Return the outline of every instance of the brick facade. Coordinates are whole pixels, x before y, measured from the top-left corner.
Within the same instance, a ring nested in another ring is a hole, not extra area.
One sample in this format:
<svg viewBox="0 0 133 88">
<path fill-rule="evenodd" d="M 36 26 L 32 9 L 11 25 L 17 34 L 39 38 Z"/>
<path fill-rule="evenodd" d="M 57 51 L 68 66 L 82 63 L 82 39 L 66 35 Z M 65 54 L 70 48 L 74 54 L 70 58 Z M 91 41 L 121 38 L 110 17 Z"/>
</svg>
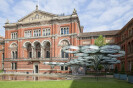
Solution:
<svg viewBox="0 0 133 88">
<path fill-rule="evenodd" d="M 125 70 L 127 71 L 131 71 L 131 67 L 133 63 L 133 19 L 131 19 L 117 34 L 116 37 L 117 42 L 116 40 L 116 44 L 120 45 L 122 50 L 124 50 L 126 53 L 125 57 L 119 58 L 121 60 L 121 64 L 118 65 L 119 69 L 120 72 L 121 68 L 121 65 L 124 64 L 125 66 Z"/>
<path fill-rule="evenodd" d="M 0 37 L 0 70 L 1 70 L 5 67 L 3 66 L 4 64 L 4 39 L 1 35 Z"/>
<path fill-rule="evenodd" d="M 62 52 L 62 47 L 66 45 L 71 45 L 75 46 L 86 45 L 94 44 L 95 39 L 100 35 L 103 35 L 105 38 L 105 42 L 109 44 L 115 44 L 117 41 L 116 36 L 116 32 L 117 34 L 118 30 L 114 31 L 109 31 L 89 33 L 83 33 L 83 26 L 80 26 L 80 22 L 75 9 L 72 14 L 67 16 L 62 15 L 62 16 L 57 15 L 49 13 L 36 9 L 36 10 L 26 16 L 18 21 L 17 23 L 12 23 L 6 22 L 4 28 L 5 26 L 5 51 L 4 68 L 5 72 L 10 72 L 39 73 L 67 73 L 71 72 L 69 68 L 63 67 L 63 69 L 59 66 L 55 66 L 52 69 L 50 65 L 44 65 L 43 62 L 68 62 L 69 60 L 74 58 L 72 54 L 67 55 Z"/>
</svg>

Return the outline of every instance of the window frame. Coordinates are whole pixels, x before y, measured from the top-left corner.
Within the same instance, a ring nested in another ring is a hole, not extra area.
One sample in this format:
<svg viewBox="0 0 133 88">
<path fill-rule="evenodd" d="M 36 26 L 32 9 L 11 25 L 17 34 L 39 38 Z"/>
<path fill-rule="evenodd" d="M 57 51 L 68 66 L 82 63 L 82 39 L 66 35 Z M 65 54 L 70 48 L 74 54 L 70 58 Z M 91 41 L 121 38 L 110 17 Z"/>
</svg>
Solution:
<svg viewBox="0 0 133 88">
<path fill-rule="evenodd" d="M 26 38 L 32 37 L 32 30 L 27 30 L 25 31 L 24 32 L 24 37 L 28 37 Z"/>
<path fill-rule="evenodd" d="M 41 35 L 41 29 L 34 29 L 33 32 L 33 36 L 36 37 L 40 37 Z"/>
<path fill-rule="evenodd" d="M 60 29 L 60 33 L 61 35 L 65 35 L 69 34 L 69 27 L 67 26 L 65 27 L 61 27 Z"/>
<path fill-rule="evenodd" d="M 51 29 L 49 28 L 43 28 L 43 29 L 42 33 L 43 31 L 42 36 L 49 36 L 51 33 Z"/>
<path fill-rule="evenodd" d="M 11 39 L 17 39 L 18 37 L 18 33 L 16 32 L 12 32 L 11 35 Z"/>
</svg>

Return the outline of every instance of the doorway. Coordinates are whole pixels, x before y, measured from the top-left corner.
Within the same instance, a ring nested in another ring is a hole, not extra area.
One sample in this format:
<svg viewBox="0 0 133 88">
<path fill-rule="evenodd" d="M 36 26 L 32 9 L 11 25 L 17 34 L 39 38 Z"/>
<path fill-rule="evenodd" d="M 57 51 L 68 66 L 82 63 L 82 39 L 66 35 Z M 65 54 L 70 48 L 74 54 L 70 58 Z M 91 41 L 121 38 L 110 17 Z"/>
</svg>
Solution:
<svg viewBox="0 0 133 88">
<path fill-rule="evenodd" d="M 35 65 L 34 73 L 38 73 L 38 65 Z"/>
</svg>

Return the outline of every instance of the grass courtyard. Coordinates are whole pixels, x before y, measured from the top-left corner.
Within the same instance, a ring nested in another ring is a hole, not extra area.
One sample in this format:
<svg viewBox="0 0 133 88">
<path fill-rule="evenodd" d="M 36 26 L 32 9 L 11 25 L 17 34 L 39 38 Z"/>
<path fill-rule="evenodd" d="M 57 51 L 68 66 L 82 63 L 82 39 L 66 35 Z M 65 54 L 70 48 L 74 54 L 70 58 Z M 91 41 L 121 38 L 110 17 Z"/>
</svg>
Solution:
<svg viewBox="0 0 133 88">
<path fill-rule="evenodd" d="M 127 83 L 126 81 L 114 79 L 112 78 L 99 78 L 98 82 L 95 78 L 81 78 L 83 79 L 75 80 L 63 80 L 59 81 L 61 80 L 57 81 L 0 81 L 0 88 L 133 88 L 133 84 Z"/>
</svg>

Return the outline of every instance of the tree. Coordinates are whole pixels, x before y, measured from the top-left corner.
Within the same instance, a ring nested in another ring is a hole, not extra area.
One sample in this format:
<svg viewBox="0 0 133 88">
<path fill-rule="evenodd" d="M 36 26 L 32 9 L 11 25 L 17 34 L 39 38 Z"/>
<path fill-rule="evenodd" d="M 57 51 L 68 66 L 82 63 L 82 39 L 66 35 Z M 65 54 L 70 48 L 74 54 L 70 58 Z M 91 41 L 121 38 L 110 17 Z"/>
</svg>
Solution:
<svg viewBox="0 0 133 88">
<path fill-rule="evenodd" d="M 105 45 L 105 39 L 101 34 L 95 41 L 95 45 L 100 46 L 98 47 Z M 104 67 L 102 65 L 98 65 L 98 70 L 100 70 Z"/>
<path fill-rule="evenodd" d="M 102 65 L 98 65 L 98 70 L 101 71 L 104 67 Z"/>
<path fill-rule="evenodd" d="M 101 34 L 95 41 L 95 45 L 100 46 L 106 45 L 105 40 L 105 39 Z"/>
</svg>

